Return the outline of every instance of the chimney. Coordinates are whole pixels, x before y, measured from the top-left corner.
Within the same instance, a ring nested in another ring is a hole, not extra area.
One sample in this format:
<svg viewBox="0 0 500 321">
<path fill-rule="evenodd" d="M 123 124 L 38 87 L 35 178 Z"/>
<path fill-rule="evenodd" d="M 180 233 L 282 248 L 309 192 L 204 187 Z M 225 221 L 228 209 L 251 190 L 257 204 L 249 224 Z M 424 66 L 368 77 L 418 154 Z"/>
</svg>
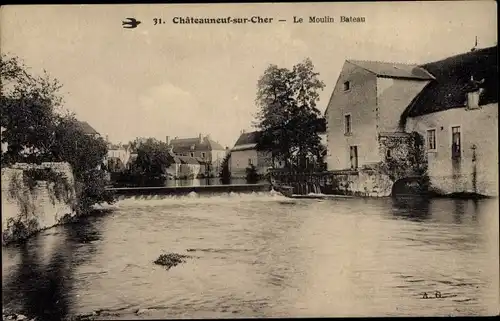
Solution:
<svg viewBox="0 0 500 321">
<path fill-rule="evenodd" d="M 202 135 L 200 132 L 199 137 L 199 142 L 202 143 Z"/>
<path fill-rule="evenodd" d="M 109 142 L 109 137 L 110 136 L 106 135 L 106 142 Z"/>
<path fill-rule="evenodd" d="M 166 144 L 169 145 L 169 136 L 166 136 Z"/>
</svg>

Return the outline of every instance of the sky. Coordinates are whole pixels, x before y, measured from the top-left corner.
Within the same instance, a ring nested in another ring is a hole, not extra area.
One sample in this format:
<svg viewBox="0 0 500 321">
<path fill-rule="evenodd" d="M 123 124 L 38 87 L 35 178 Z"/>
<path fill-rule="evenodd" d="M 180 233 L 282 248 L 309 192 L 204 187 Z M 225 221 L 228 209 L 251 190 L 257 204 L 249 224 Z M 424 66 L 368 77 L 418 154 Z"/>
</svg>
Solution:
<svg viewBox="0 0 500 321">
<path fill-rule="evenodd" d="M 488 47 L 497 44 L 497 10 L 495 1 L 365 3 L 199 4 L 20 6 L 3 6 L 0 10 L 0 51 L 4 54 L 19 56 L 35 75 L 45 70 L 64 85 L 61 91 L 65 101 L 65 108 L 75 113 L 80 120 L 86 121 L 105 137 L 114 142 L 127 142 L 137 137 L 153 137 L 163 140 L 167 137 L 194 137 L 207 134 L 224 146 L 233 146 L 242 130 L 251 131 L 258 110 L 255 101 L 258 79 L 270 63 L 289 68 L 309 57 L 326 85 L 317 107 L 324 112 L 345 59 L 417 63 L 426 63 L 469 51 L 478 36 L 478 47 Z M 268 24 L 173 24 L 173 17 L 260 17 L 274 18 L 275 22 Z M 333 16 L 336 23 L 308 24 L 309 16 Z M 142 22 L 136 29 L 124 29 L 121 21 L 128 17 L 134 17 Z M 365 17 L 365 23 L 338 23 L 340 15 Z M 304 18 L 304 23 L 293 23 L 293 16 Z M 153 18 L 160 18 L 166 23 L 154 25 Z"/>
</svg>

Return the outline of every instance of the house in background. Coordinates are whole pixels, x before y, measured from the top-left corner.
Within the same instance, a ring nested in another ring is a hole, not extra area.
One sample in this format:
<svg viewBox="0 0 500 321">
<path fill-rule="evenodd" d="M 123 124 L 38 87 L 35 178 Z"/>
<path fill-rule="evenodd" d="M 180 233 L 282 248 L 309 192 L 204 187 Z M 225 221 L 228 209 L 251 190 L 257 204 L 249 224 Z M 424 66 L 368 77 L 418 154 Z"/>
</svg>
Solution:
<svg viewBox="0 0 500 321">
<path fill-rule="evenodd" d="M 202 160 L 194 157 L 188 156 L 176 156 L 181 162 L 180 169 L 178 177 L 185 179 L 191 179 L 199 177 L 200 174 L 206 174 L 201 170 L 206 168 L 205 167 Z"/>
<path fill-rule="evenodd" d="M 210 176 L 217 176 L 220 170 L 223 160 L 227 153 L 227 148 L 222 147 L 219 143 L 213 140 L 208 136 L 203 137 L 200 133 L 199 136 L 195 138 L 175 138 L 170 140 L 168 135 L 166 138 L 166 142 L 173 154 L 179 156 L 186 156 L 197 159 L 199 164 L 200 162 L 210 170 Z M 194 163 L 190 164 L 194 166 Z"/>
<path fill-rule="evenodd" d="M 262 175 L 266 173 L 268 169 L 272 164 L 271 156 L 267 153 L 257 150 L 257 145 L 260 135 L 260 131 L 247 132 L 242 131 L 239 137 L 231 151 L 231 155 L 229 165 L 231 176 L 235 178 L 242 178 L 246 177 L 246 170 L 250 165 L 254 165 L 256 168 L 258 173 Z"/>
<path fill-rule="evenodd" d="M 496 165 L 498 161 L 498 147 L 497 130 L 498 118 L 497 47 L 473 51 L 426 65 L 416 65 L 368 61 L 346 61 L 334 89 L 326 110 L 327 126 L 327 169 L 333 173 L 337 173 L 340 181 L 351 192 L 361 192 L 369 195 L 386 196 L 391 194 L 393 181 L 388 181 L 386 176 L 365 171 L 394 159 L 403 159 L 409 155 L 410 133 L 417 132 L 427 141 L 427 150 L 424 155 L 428 164 L 428 173 L 432 186 L 443 193 L 480 191 L 489 195 L 495 194 L 491 180 L 497 181 L 498 175 Z"/>
<path fill-rule="evenodd" d="M 170 165 L 166 170 L 167 175 L 171 177 L 172 178 L 179 178 L 181 175 L 181 170 L 182 162 L 179 157 L 170 152 L 169 151 L 170 161 Z"/>
<path fill-rule="evenodd" d="M 270 168 L 282 168 L 285 166 L 285 162 L 281 160 L 274 160 L 274 165 L 271 155 L 267 152 L 257 150 L 257 145 L 260 139 L 261 132 L 259 131 L 248 132 L 242 131 L 234 146 L 231 150 L 230 167 L 231 177 L 240 178 L 246 177 L 246 170 L 251 164 L 255 166 L 260 175 L 265 175 Z M 320 138 L 323 147 L 326 155 L 326 122 L 324 118 L 320 118 L 316 125 L 317 127 L 317 132 Z M 311 157 L 311 161 L 316 160 Z"/>
<path fill-rule="evenodd" d="M 107 167 L 110 172 L 115 172 L 124 170 L 128 167 L 132 152 L 132 147 L 128 144 L 114 144 L 108 143 L 107 163 Z"/>
</svg>

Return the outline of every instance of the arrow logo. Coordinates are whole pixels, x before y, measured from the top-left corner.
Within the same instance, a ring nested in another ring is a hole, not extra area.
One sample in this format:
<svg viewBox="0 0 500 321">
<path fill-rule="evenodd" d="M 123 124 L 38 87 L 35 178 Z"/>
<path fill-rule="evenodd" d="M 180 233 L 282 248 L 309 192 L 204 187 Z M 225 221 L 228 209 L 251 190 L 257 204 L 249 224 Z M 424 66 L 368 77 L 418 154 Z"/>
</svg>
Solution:
<svg viewBox="0 0 500 321">
<path fill-rule="evenodd" d="M 127 20 L 122 21 L 122 24 L 123 28 L 132 29 L 132 28 L 136 28 L 141 22 L 142 21 L 139 21 L 134 18 L 126 18 Z"/>
</svg>

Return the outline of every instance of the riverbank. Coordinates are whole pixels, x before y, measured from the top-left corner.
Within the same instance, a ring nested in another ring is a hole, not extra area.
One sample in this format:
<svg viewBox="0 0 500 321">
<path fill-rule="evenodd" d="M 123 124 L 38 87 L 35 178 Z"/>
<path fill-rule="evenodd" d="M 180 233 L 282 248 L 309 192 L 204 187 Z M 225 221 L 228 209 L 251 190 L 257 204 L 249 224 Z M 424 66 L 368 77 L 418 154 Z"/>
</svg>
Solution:
<svg viewBox="0 0 500 321">
<path fill-rule="evenodd" d="M 429 198 L 440 198 L 459 199 L 470 200 L 489 199 L 493 199 L 497 197 L 475 193 L 465 192 L 456 193 L 444 194 L 433 192 L 431 192 L 426 195 Z"/>
<path fill-rule="evenodd" d="M 35 317 L 33 318 L 29 318 L 26 316 L 22 314 L 10 312 L 3 311 L 2 316 L 2 320 L 17 321 L 46 321 L 41 319 Z M 100 315 L 97 313 L 91 313 L 93 314 L 85 315 L 79 315 L 70 317 L 65 319 L 64 321 L 87 321 L 96 320 L 96 318 Z"/>
<path fill-rule="evenodd" d="M 29 318 L 21 314 L 19 314 L 7 312 L 4 309 L 2 312 L 2 320 L 12 320 L 35 321 L 38 319 L 34 318 Z"/>
<path fill-rule="evenodd" d="M 2 247 L 11 245 L 22 244 L 38 234 L 56 227 L 69 224 L 78 224 L 82 220 L 90 218 L 95 217 L 106 215 L 112 212 L 112 209 L 95 207 L 84 215 L 74 215 L 76 216 L 67 215 L 63 216 L 56 224 L 42 228 L 30 231 L 20 230 L 22 231 L 16 231 L 14 237 L 8 236 L 2 233 Z"/>
</svg>

